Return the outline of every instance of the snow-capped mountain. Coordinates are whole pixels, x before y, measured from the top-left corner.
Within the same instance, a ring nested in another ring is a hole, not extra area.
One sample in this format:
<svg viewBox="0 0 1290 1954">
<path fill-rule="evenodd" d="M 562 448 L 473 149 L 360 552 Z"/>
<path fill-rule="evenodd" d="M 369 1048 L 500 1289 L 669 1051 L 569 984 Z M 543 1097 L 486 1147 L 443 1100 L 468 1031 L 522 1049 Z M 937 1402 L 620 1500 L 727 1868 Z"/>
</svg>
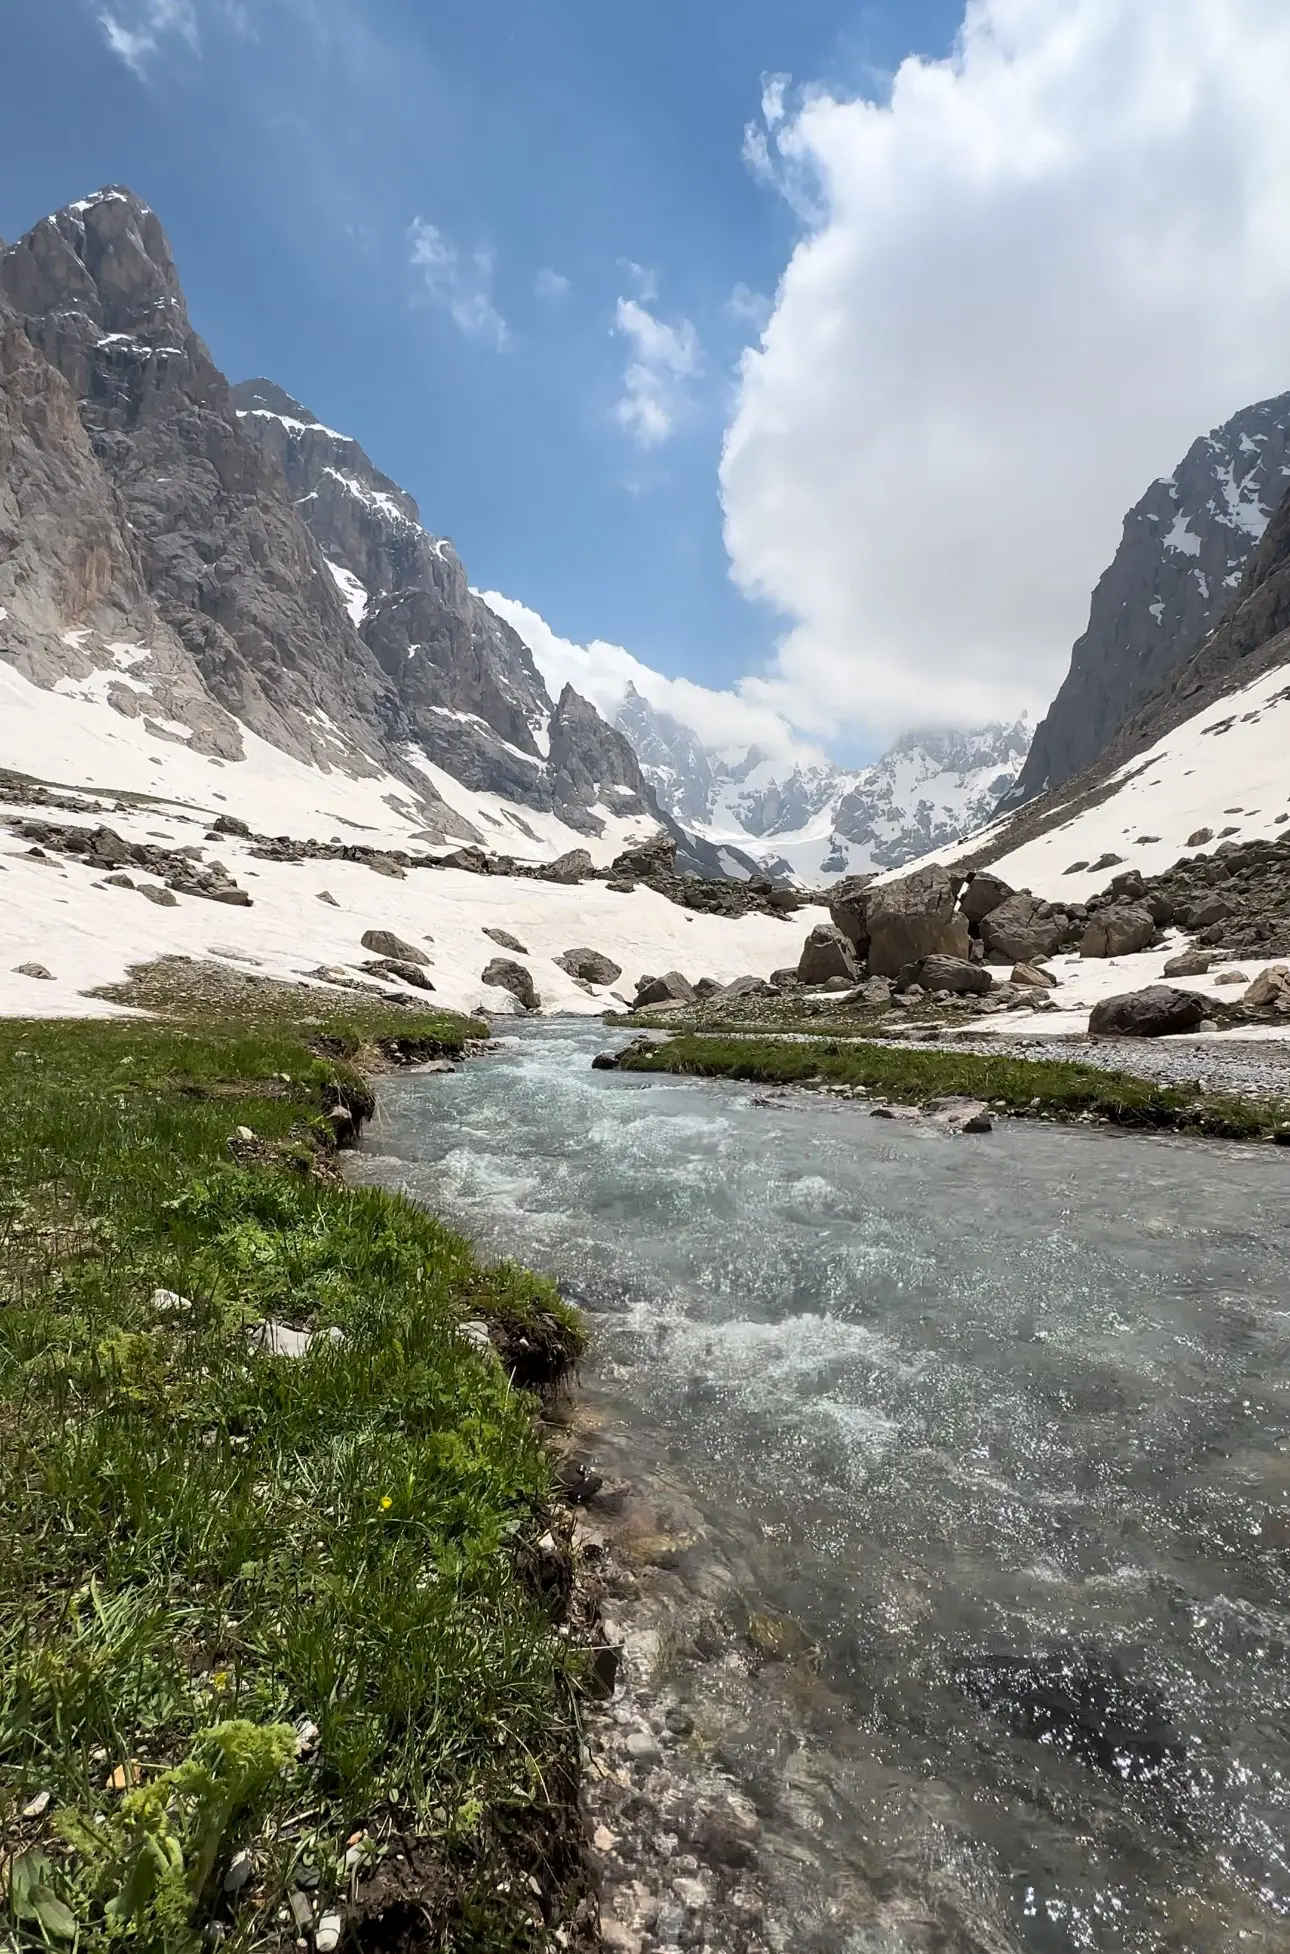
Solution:
<svg viewBox="0 0 1290 1954">
<path fill-rule="evenodd" d="M 1018 804 L 1059 786 L 1104 755 L 1122 728 L 1188 661 L 1226 612 L 1243 572 L 1290 483 L 1290 393 L 1251 406 L 1196 441 L 1172 474 L 1155 482 L 1125 518 L 1121 545 L 1093 594 L 1088 629 L 1074 647 L 1069 673 L 1038 730 L 1014 797 Z"/>
<path fill-rule="evenodd" d="M 899 740 L 875 764 L 860 770 L 846 770 L 807 748 L 772 755 L 755 747 L 740 753 L 706 748 L 691 727 L 653 706 L 632 684 L 613 718 L 635 748 L 644 773 L 664 808 L 718 846 L 734 845 L 772 865 L 783 864 L 805 883 L 820 884 L 844 875 L 887 870 L 960 839 L 990 819 L 1000 798 L 1013 787 L 1029 746 L 1030 730 L 1024 718 L 1010 726 L 994 725 L 969 733 L 912 733 Z"/>
</svg>

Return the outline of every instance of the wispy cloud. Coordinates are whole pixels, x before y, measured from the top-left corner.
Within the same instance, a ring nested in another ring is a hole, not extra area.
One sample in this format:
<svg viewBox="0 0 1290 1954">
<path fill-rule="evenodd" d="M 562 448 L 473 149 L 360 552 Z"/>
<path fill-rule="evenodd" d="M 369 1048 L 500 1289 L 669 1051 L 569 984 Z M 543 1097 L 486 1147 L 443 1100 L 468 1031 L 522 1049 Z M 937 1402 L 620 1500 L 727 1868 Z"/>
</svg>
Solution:
<svg viewBox="0 0 1290 1954">
<path fill-rule="evenodd" d="M 629 342 L 633 353 L 624 372 L 623 393 L 614 411 L 617 420 L 643 448 L 657 447 L 669 438 L 687 403 L 686 381 L 699 373 L 702 355 L 695 327 L 687 318 L 674 327 L 656 317 L 637 299 L 619 297 L 614 331 Z"/>
<path fill-rule="evenodd" d="M 418 217 L 410 228 L 411 264 L 420 272 L 431 299 L 448 312 L 461 331 L 469 337 L 488 342 L 500 349 L 508 340 L 508 327 L 492 301 L 493 253 L 484 246 L 463 255 L 438 227 Z"/>
<path fill-rule="evenodd" d="M 534 283 L 535 294 L 540 298 L 548 300 L 559 300 L 567 296 L 571 288 L 571 282 L 568 277 L 550 268 L 543 268 L 537 273 Z"/>
<path fill-rule="evenodd" d="M 134 0 L 134 4 L 117 12 L 104 10 L 97 16 L 108 46 L 137 76 L 144 77 L 149 62 L 167 41 L 177 41 L 196 53 L 199 46 L 198 22 L 194 0 Z"/>
<path fill-rule="evenodd" d="M 758 331 L 764 329 L 773 312 L 773 302 L 764 294 L 754 290 L 741 281 L 736 284 L 726 303 L 726 309 L 731 316 L 742 323 L 752 324 Z"/>
</svg>

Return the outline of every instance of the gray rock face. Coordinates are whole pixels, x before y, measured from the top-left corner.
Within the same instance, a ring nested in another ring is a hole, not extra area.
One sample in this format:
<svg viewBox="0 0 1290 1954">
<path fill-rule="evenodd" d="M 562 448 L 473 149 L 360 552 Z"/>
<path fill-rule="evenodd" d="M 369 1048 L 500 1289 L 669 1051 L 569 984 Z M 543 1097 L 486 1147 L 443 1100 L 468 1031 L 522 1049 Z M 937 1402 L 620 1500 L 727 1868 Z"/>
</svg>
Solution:
<svg viewBox="0 0 1290 1954">
<path fill-rule="evenodd" d="M 517 998 L 527 1011 L 536 1011 L 540 1009 L 541 999 L 530 971 L 524 966 L 510 959 L 496 958 L 489 963 L 481 975 L 484 983 L 505 989 Z"/>
<path fill-rule="evenodd" d="M 981 923 L 981 935 L 987 957 L 994 962 L 1012 964 L 1054 954 L 1061 944 L 1065 930 L 1065 922 L 1056 917 L 1048 904 L 1026 894 L 1014 894 L 989 912 Z"/>
<path fill-rule="evenodd" d="M 870 875 L 844 878 L 830 891 L 829 904 L 830 917 L 835 927 L 842 932 L 855 947 L 859 962 L 867 957 L 870 939 L 868 921 L 868 894 L 874 878 Z"/>
<path fill-rule="evenodd" d="M 934 864 L 897 881 L 874 888 L 867 896 L 866 911 L 870 940 L 868 967 L 872 975 L 895 977 L 909 965 L 932 955 L 945 955 L 967 960 L 971 943 L 966 919 L 956 907 L 955 887 L 945 870 Z"/>
<path fill-rule="evenodd" d="M 990 971 L 984 965 L 945 955 L 934 955 L 925 959 L 920 968 L 917 981 L 922 990 L 931 992 L 948 991 L 955 995 L 986 995 L 993 987 L 993 978 Z"/>
<path fill-rule="evenodd" d="M 1103 1000 L 1095 1006 L 1090 1016 L 1089 1031 L 1092 1036 L 1153 1037 L 1178 1034 L 1194 1030 L 1205 1016 L 1205 1002 L 1200 996 L 1165 985 L 1154 985 L 1140 991 Z"/>
<path fill-rule="evenodd" d="M 554 959 L 555 963 L 569 975 L 584 982 L 599 986 L 607 986 L 617 982 L 622 975 L 622 968 L 607 957 L 593 949 L 583 947 L 571 949 Z"/>
<path fill-rule="evenodd" d="M 1154 483 L 1126 518 L 1120 548 L 1094 593 L 1088 629 L 1074 647 L 1070 671 L 1037 733 L 1016 787 L 1005 804 L 1019 804 L 1075 776 L 1105 753 L 1122 727 L 1187 664 L 1227 610 L 1248 563 L 1290 483 L 1290 394 L 1252 406 L 1195 444 L 1171 477 Z"/>
<path fill-rule="evenodd" d="M 1086 958 L 1117 957 L 1142 951 L 1149 947 L 1155 935 L 1156 925 L 1151 911 L 1140 904 L 1115 904 L 1100 910 L 1090 920 L 1080 943 L 1080 954 Z"/>
<path fill-rule="evenodd" d="M 821 924 L 812 929 L 805 942 L 797 968 L 798 979 L 803 985 L 820 986 L 837 978 L 851 985 L 858 980 L 860 973 L 853 945 L 845 934 L 832 924 Z"/>
</svg>

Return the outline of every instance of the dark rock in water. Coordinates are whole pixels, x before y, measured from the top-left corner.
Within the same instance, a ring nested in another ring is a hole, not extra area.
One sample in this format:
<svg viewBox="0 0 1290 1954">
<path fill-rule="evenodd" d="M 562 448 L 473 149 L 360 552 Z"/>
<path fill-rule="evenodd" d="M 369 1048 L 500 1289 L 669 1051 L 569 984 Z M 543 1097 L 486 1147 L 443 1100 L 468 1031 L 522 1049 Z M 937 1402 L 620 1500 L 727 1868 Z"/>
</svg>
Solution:
<svg viewBox="0 0 1290 1954">
<path fill-rule="evenodd" d="M 372 952 L 374 956 L 423 967 L 430 964 L 431 958 L 417 946 L 407 942 L 392 931 L 381 929 L 371 929 L 364 933 L 361 939 L 362 947 Z"/>
<path fill-rule="evenodd" d="M 1150 1686 L 1133 1683 L 1116 1657 L 1077 1647 L 1024 1658 L 985 1658 L 965 1664 L 954 1677 L 958 1686 L 990 1712 L 1004 1719 L 1018 1736 L 1054 1748 L 1112 1776 L 1131 1781 L 1150 1780 L 1185 1762 L 1185 1743 L 1171 1725 L 1159 1697 Z"/>
<path fill-rule="evenodd" d="M 619 1068 L 619 1053 L 606 1050 L 596 1055 L 592 1062 L 592 1068 L 598 1070 L 614 1070 Z"/>
<path fill-rule="evenodd" d="M 1206 1015 L 1204 999 L 1198 995 L 1161 984 L 1100 1001 L 1090 1014 L 1089 1029 L 1091 1035 L 1130 1037 L 1155 1037 L 1194 1031 Z"/>
<path fill-rule="evenodd" d="M 541 1001 L 531 973 L 526 967 L 506 958 L 497 958 L 492 960 L 481 974 L 481 980 L 486 984 L 506 989 L 519 1000 L 526 1010 L 535 1011 L 539 1009 Z"/>
<path fill-rule="evenodd" d="M 553 960 L 569 975 L 592 985 L 607 986 L 617 982 L 622 975 L 622 968 L 600 952 L 588 947 L 574 947 Z"/>
<path fill-rule="evenodd" d="M 500 947 L 520 955 L 529 955 L 527 948 L 515 935 L 505 929 L 485 926 L 482 932 Z"/>
</svg>

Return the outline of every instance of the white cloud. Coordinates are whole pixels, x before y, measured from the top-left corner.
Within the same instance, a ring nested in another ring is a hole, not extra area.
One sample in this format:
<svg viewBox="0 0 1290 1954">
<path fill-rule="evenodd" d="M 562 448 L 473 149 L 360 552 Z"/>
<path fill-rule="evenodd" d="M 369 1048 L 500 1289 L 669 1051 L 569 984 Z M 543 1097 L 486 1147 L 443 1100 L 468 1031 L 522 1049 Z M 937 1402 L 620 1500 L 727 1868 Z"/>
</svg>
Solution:
<svg viewBox="0 0 1290 1954">
<path fill-rule="evenodd" d="M 773 302 L 763 294 L 754 290 L 744 283 L 740 282 L 735 285 L 726 304 L 726 309 L 733 318 L 743 323 L 752 325 L 759 331 L 763 330 L 774 310 Z"/>
<path fill-rule="evenodd" d="M 491 300 L 493 255 L 483 246 L 464 256 L 438 228 L 418 216 L 410 228 L 411 263 L 422 275 L 427 290 L 434 302 L 447 310 L 461 331 L 469 337 L 489 341 L 499 349 L 508 341 L 507 326 Z"/>
<path fill-rule="evenodd" d="M 624 373 L 623 393 L 614 411 L 617 419 L 643 448 L 656 447 L 668 439 L 687 401 L 685 382 L 698 372 L 701 360 L 698 336 L 691 322 L 685 318 L 674 328 L 659 319 L 639 300 L 619 297 L 614 331 L 628 340 L 633 351 Z"/>
<path fill-rule="evenodd" d="M 97 17 L 109 48 L 142 79 L 150 58 L 155 55 L 166 40 L 176 39 L 195 51 L 198 46 L 198 25 L 194 0 L 138 0 L 122 14 L 105 11 Z"/>
<path fill-rule="evenodd" d="M 568 277 L 548 267 L 538 271 L 534 283 L 534 292 L 539 298 L 556 301 L 566 296 L 571 288 L 571 282 Z"/>
<path fill-rule="evenodd" d="M 630 684 L 656 707 L 690 726 L 708 749 L 740 755 L 755 744 L 776 758 L 789 757 L 809 764 L 823 757 L 813 748 L 804 747 L 782 715 L 759 698 L 756 682 L 741 681 L 735 690 L 715 690 L 686 679 L 670 679 L 649 667 L 624 648 L 596 640 L 585 647 L 559 637 L 538 613 L 498 593 L 482 592 L 483 601 L 516 630 L 531 651 L 544 681 L 555 698 L 568 682 L 611 722 Z"/>
<path fill-rule="evenodd" d="M 957 50 L 948 62 L 905 61 L 883 103 L 791 96 L 776 77 L 747 148 L 752 167 L 817 215 L 789 263 L 762 346 L 747 351 L 721 469 L 728 545 L 738 585 L 777 606 L 792 622 L 764 697 L 820 731 L 860 725 L 879 733 L 932 719 L 969 725 L 1050 697 L 1086 618 L 1090 588 L 1114 551 L 1123 512 L 1203 431 L 1246 403 L 1290 387 L 1290 10 L 1272 0 L 970 0 Z"/>
</svg>

